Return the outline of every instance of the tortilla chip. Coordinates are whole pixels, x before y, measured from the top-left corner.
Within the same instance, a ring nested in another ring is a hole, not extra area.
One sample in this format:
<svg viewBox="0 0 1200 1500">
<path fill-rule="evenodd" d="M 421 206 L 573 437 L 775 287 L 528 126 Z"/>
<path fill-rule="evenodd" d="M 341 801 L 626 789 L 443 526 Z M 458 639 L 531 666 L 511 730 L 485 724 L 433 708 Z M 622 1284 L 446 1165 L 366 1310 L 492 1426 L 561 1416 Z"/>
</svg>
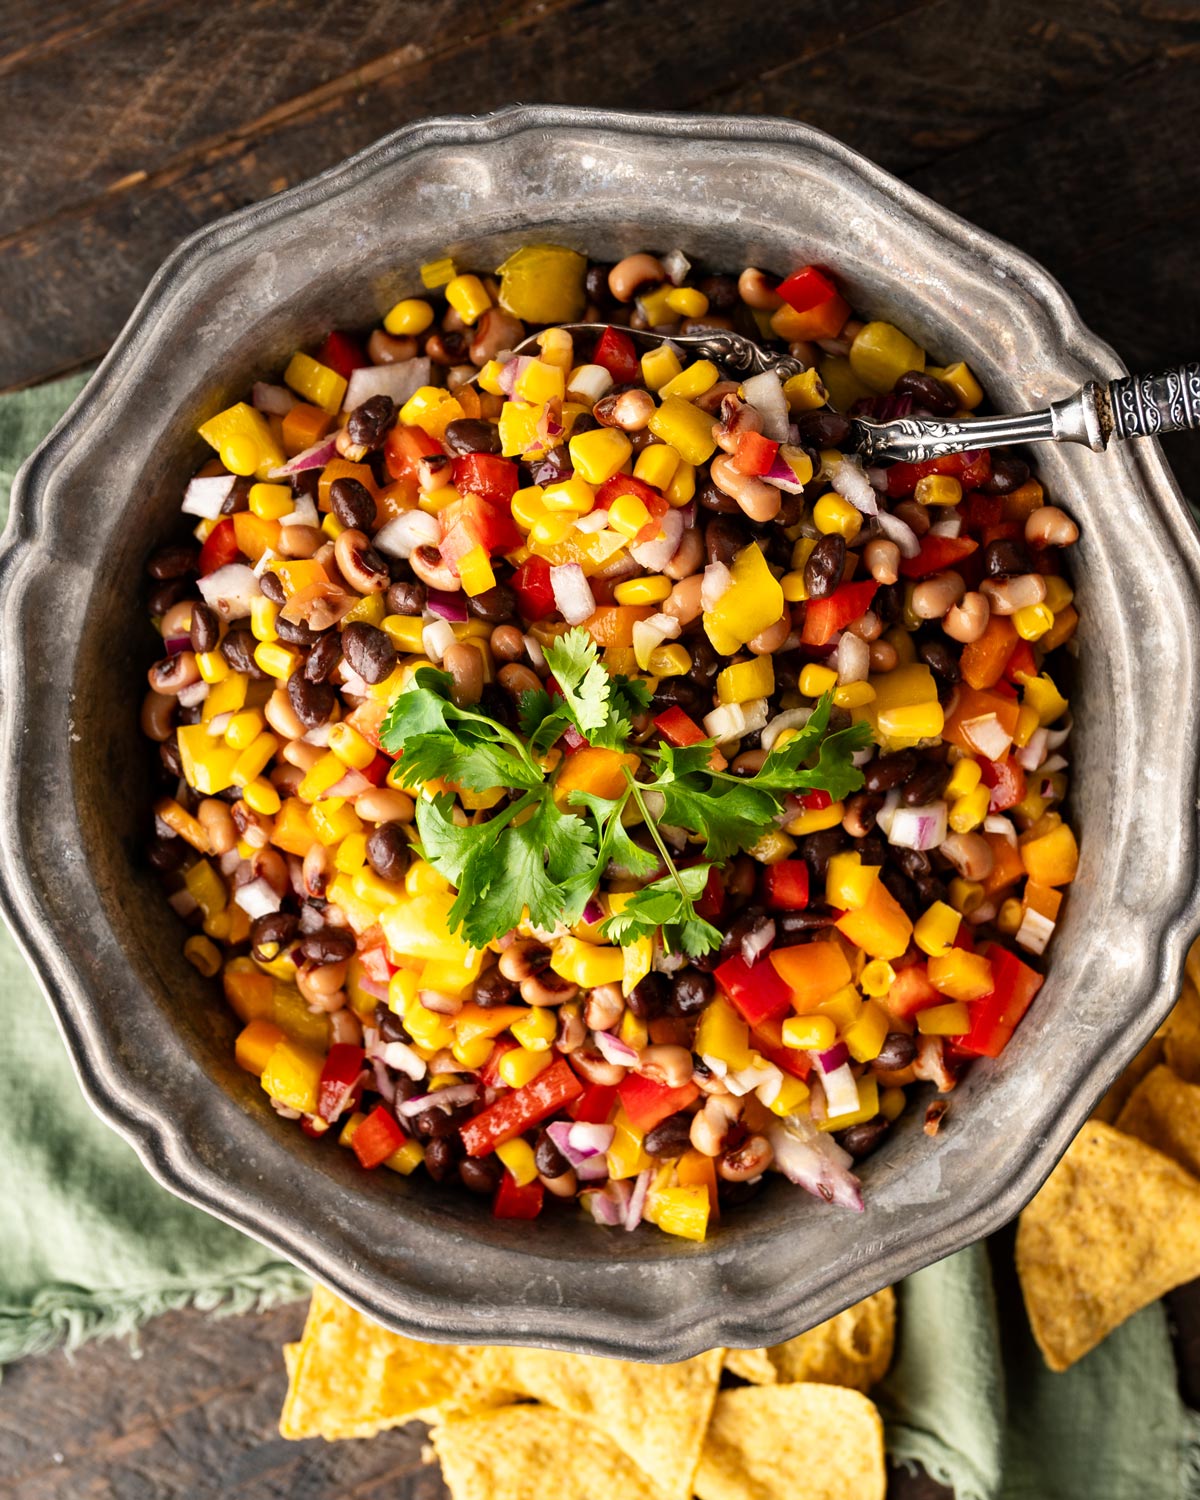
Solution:
<svg viewBox="0 0 1200 1500">
<path fill-rule="evenodd" d="M 1110 1087 L 1092 1113 L 1092 1118 L 1114 1124 L 1129 1098 L 1144 1077 L 1162 1061 L 1164 1053 L 1165 1033 L 1160 1030 L 1151 1038 Z"/>
<path fill-rule="evenodd" d="M 721 1370 L 724 1352 L 718 1348 L 681 1363 L 657 1365 L 529 1349 L 507 1350 L 512 1359 L 512 1378 L 518 1390 L 601 1428 L 656 1484 L 661 1500 L 688 1500 Z"/>
<path fill-rule="evenodd" d="M 724 1367 L 733 1374 L 755 1385 L 770 1385 L 777 1382 L 778 1374 L 766 1348 L 750 1348 L 748 1349 L 725 1349 Z"/>
<path fill-rule="evenodd" d="M 896 1304 L 893 1289 L 886 1288 L 787 1342 L 766 1351 L 781 1383 L 815 1382 L 848 1387 L 865 1393 L 882 1379 L 891 1364 L 895 1338 Z"/>
<path fill-rule="evenodd" d="M 1116 1122 L 1116 1129 L 1141 1140 L 1168 1157 L 1200 1179 L 1200 1085 L 1184 1082 L 1167 1066 L 1158 1066 L 1151 1071 L 1132 1094 Z"/>
<path fill-rule="evenodd" d="M 453 1500 L 526 1500 L 543 1496 L 555 1500 L 662 1500 L 657 1490 L 636 1465 L 595 1426 L 548 1407 L 525 1405 L 506 1407 L 439 1425 L 431 1437 Z M 648 1413 L 630 1411 L 629 1421 L 641 1420 Z"/>
<path fill-rule="evenodd" d="M 1200 940 L 1192 948 L 1187 956 L 1185 977 L 1180 998 L 1164 1025 L 1163 1058 L 1176 1074 L 1188 1083 L 1200 1084 Z"/>
<path fill-rule="evenodd" d="M 1097 1345 L 1117 1325 L 1176 1286 L 1200 1275 L 1200 1184 L 1176 1162 L 1142 1142 L 1097 1120 L 1086 1124 L 1039 1193 L 1021 1215 L 1016 1240 L 1016 1264 L 1033 1333 L 1051 1370 L 1063 1371 Z"/>
<path fill-rule="evenodd" d="M 700 1500 L 805 1500 L 883 1500 L 886 1484 L 882 1422 L 873 1403 L 856 1390 L 806 1382 L 793 1385 L 727 1390 L 718 1396 L 696 1476 L 695 1491 Z"/>
</svg>

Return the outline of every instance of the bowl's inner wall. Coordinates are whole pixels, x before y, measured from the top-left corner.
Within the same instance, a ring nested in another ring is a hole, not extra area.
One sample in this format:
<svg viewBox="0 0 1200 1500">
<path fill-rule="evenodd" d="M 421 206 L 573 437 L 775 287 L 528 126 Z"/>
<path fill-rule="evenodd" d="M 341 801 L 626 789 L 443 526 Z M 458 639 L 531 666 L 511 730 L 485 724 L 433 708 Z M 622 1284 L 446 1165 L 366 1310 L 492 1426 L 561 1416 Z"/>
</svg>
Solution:
<svg viewBox="0 0 1200 1500">
<path fill-rule="evenodd" d="M 366 184 L 359 212 L 337 196 L 274 224 L 267 247 L 247 258 L 234 232 L 204 263 L 203 290 L 167 288 L 165 309 L 124 381 L 136 382 L 137 403 L 114 402 L 102 444 L 89 432 L 87 466 L 64 459 L 57 490 L 74 514 L 41 518 L 67 586 L 29 616 L 31 645 L 42 628 L 67 644 L 32 675 L 28 690 L 60 699 L 71 787 L 57 750 L 29 771 L 30 796 L 71 796 L 80 824 L 78 849 L 33 817 L 21 829 L 74 962 L 99 973 L 88 1023 L 154 1097 L 169 1077 L 173 1111 L 195 1155 L 224 1180 L 245 1177 L 245 1113 L 257 1121 L 251 1165 L 275 1205 L 310 1203 L 319 1229 L 370 1237 L 379 1200 L 409 1200 L 389 1253 L 402 1279 L 406 1238 L 425 1228 L 444 1235 L 448 1254 L 469 1267 L 473 1246 L 503 1244 L 534 1262 L 541 1256 L 638 1268 L 738 1252 L 745 1275 L 773 1288 L 772 1241 L 780 1230 L 799 1240 L 814 1288 L 904 1238 L 920 1261 L 920 1211 L 993 1178 L 997 1193 L 1021 1161 L 1028 1134 L 1046 1128 L 1046 1099 L 1113 1042 L 1108 1030 L 1114 983 L 1136 984 L 1155 957 L 1128 945 L 1119 916 L 1123 903 L 1144 915 L 1168 898 L 1187 850 L 1166 835 L 1179 823 L 1157 788 L 1131 774 L 1152 731 L 1153 710 L 1120 635 L 1102 623 L 1125 611 L 1142 661 L 1170 659 L 1172 621 L 1186 613 L 1183 570 L 1144 564 L 1163 550 L 1161 519 L 1128 506 L 1138 481 L 1126 456 L 1044 450 L 1038 461 L 1049 491 L 1083 522 L 1074 562 L 1081 615 L 1073 801 L 1083 856 L 1044 992 L 999 1064 L 979 1064 L 953 1097 L 946 1129 L 930 1141 L 913 1109 L 863 1171 L 869 1208 L 865 1219 L 829 1210 L 781 1183 L 725 1223 L 701 1248 L 647 1232 L 618 1240 L 575 1217 L 552 1217 L 535 1235 L 491 1219 L 484 1204 L 388 1174 L 361 1175 L 338 1148 L 313 1142 L 274 1116 L 258 1086 L 232 1064 L 233 1022 L 214 983 L 202 980 L 180 955 L 183 932 L 138 852 L 150 827 L 154 753 L 139 736 L 136 716 L 156 638 L 145 623 L 143 561 L 151 547 L 179 535 L 181 490 L 205 451 L 195 426 L 334 326 L 369 325 L 399 296 L 421 291 L 416 266 L 447 251 L 460 267 L 491 269 L 519 244 L 552 239 L 609 260 L 636 248 L 676 248 L 714 270 L 757 264 L 781 273 L 810 259 L 836 268 L 857 310 L 892 319 L 925 343 L 933 363 L 966 358 L 1000 409 L 1018 409 L 1068 394 L 1088 372 L 1068 358 L 1051 368 L 1038 354 L 1050 341 L 1038 302 L 960 244 L 932 253 L 930 233 L 873 186 L 829 177 L 826 162 L 804 149 L 642 137 L 635 165 L 622 138 L 594 129 L 432 150 Z M 126 954 L 136 982 L 112 983 L 110 966 L 90 962 L 114 943 Z M 102 533 L 104 568 L 95 572 L 80 517 Z M 100 901 L 80 910 L 78 862 L 88 866 Z M 613 1313 L 627 1313 L 631 1294 L 615 1277 L 606 1295 Z M 671 1307 L 669 1282 L 638 1294 Z M 974 1187 L 963 1206 L 980 1215 L 989 1206 Z M 1196 701 L 1191 678 L 1178 682 L 1181 703 Z M 1104 950 L 1093 941 L 1101 911 Z"/>
</svg>

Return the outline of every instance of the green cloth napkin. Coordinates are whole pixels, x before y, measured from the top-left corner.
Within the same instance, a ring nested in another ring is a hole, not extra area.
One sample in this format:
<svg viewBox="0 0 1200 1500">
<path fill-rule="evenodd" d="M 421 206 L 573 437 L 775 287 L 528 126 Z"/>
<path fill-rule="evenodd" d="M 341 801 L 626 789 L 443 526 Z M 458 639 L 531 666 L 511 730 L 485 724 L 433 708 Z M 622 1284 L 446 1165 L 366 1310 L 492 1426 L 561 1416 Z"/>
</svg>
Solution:
<svg viewBox="0 0 1200 1500">
<path fill-rule="evenodd" d="M 915 1274 L 899 1287 L 900 1325 L 896 1362 L 879 1397 L 893 1458 L 918 1462 L 964 1500 L 1169 1500 L 1200 1495 L 1200 1419 L 1180 1403 L 1163 1307 L 1143 1310 L 1065 1375 L 1047 1372 L 1033 1344 L 1013 1276 L 1010 1234 L 992 1241 L 996 1275 L 981 1244 Z M 0 930 L 0 1098 L 0 1364 L 65 1342 L 70 1346 L 97 1335 L 131 1331 L 160 1310 L 190 1304 L 213 1309 L 240 1310 L 306 1294 L 307 1278 L 245 1237 L 158 1189 L 127 1146 L 92 1115 L 80 1094 L 47 1007 L 13 941 Z M 80 390 L 84 377 L 74 378 L 0 399 L 0 515 L 15 468 Z"/>
</svg>

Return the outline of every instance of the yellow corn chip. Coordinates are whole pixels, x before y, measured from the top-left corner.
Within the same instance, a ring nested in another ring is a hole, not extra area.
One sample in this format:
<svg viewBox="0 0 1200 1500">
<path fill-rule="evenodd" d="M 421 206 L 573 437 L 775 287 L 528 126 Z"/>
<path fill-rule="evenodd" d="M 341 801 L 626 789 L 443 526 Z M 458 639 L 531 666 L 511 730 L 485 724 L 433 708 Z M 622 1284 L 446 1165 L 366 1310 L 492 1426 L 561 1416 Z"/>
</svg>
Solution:
<svg viewBox="0 0 1200 1500">
<path fill-rule="evenodd" d="M 1110 1087 L 1092 1113 L 1092 1118 L 1114 1124 L 1130 1096 L 1148 1073 L 1163 1061 L 1165 1040 L 1165 1029 L 1155 1033 Z"/>
<path fill-rule="evenodd" d="M 873 1403 L 857 1391 L 821 1384 L 805 1384 L 728 1390 L 718 1395 L 696 1476 L 695 1491 L 700 1500 L 828 1500 L 883 1500 L 886 1484 L 882 1422 Z"/>
<path fill-rule="evenodd" d="M 725 1349 L 724 1367 L 733 1374 L 755 1385 L 770 1385 L 777 1382 L 778 1374 L 766 1348 L 750 1348 L 748 1349 Z"/>
<path fill-rule="evenodd" d="M 1184 1082 L 1167 1066 L 1158 1066 L 1149 1073 L 1132 1093 L 1116 1122 L 1117 1129 L 1140 1140 L 1169 1157 L 1200 1179 L 1200 1085 Z"/>
<path fill-rule="evenodd" d="M 527 1500 L 542 1496 L 554 1500 L 660 1500 L 659 1492 L 628 1456 L 597 1427 L 548 1407 L 519 1404 L 448 1422 L 433 1430 L 433 1443 L 453 1500 Z M 644 1413 L 630 1411 L 629 1421 L 639 1420 Z"/>
<path fill-rule="evenodd" d="M 1200 1085 L 1200 941 L 1196 942 L 1187 956 L 1185 977 L 1179 1001 L 1165 1022 L 1163 1050 L 1164 1061 L 1186 1082 Z"/>
<path fill-rule="evenodd" d="M 655 1365 L 528 1349 L 513 1349 L 511 1377 L 517 1390 L 602 1428 L 655 1483 L 661 1500 L 687 1500 L 692 1493 L 692 1482 L 719 1379 L 724 1351 L 716 1349 L 679 1364 Z"/>
<path fill-rule="evenodd" d="M 1033 1332 L 1049 1368 L 1062 1371 L 1097 1345 L 1115 1326 L 1174 1287 L 1200 1275 L 1200 1183 L 1174 1161 L 1142 1142 L 1098 1121 L 1089 1121 L 1020 1219 L 1016 1241 L 1016 1263 Z"/>
<path fill-rule="evenodd" d="M 781 1383 L 805 1381 L 843 1386 L 866 1392 L 883 1378 L 890 1365 L 894 1348 L 896 1307 L 893 1289 L 886 1288 L 789 1341 L 766 1351 Z"/>
</svg>

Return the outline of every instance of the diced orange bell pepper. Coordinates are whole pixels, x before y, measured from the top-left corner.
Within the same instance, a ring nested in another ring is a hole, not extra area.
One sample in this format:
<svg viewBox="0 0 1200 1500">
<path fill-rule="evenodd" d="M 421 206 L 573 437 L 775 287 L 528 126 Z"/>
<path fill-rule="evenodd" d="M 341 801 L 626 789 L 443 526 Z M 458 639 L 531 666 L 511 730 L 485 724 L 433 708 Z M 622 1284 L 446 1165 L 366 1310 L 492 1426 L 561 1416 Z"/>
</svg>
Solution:
<svg viewBox="0 0 1200 1500">
<path fill-rule="evenodd" d="M 908 946 L 913 930 L 912 923 L 891 893 L 881 881 L 877 880 L 871 885 L 866 902 L 858 910 L 845 912 L 835 924 L 843 935 L 874 958 L 891 959 L 900 957 Z"/>
<path fill-rule="evenodd" d="M 930 982 L 941 994 L 960 1001 L 975 1000 L 993 992 L 993 969 L 985 956 L 954 947 L 945 954 L 929 957 L 926 968 Z"/>
<path fill-rule="evenodd" d="M 710 1218 L 719 1218 L 719 1206 L 714 1159 L 696 1150 L 689 1150 L 678 1160 L 677 1179 L 679 1187 L 704 1186 L 709 1193 Z"/>
<path fill-rule="evenodd" d="M 1040 885 L 1054 887 L 1072 882 L 1076 876 L 1078 864 L 1078 848 L 1074 833 L 1066 823 L 1061 823 L 1050 831 L 1023 844 L 1020 852 L 1030 879 Z"/>
<path fill-rule="evenodd" d="M 286 1039 L 281 1028 L 269 1021 L 259 1018 L 250 1021 L 239 1034 L 235 1042 L 235 1058 L 239 1067 L 252 1074 L 261 1077 L 275 1048 Z"/>
<path fill-rule="evenodd" d="M 1039 647 L 1047 654 L 1066 643 L 1073 635 L 1078 625 L 1079 617 L 1074 605 L 1068 605 L 1056 615 L 1053 626 L 1038 641 Z"/>
<path fill-rule="evenodd" d="M 1020 704 L 992 691 L 976 689 L 960 684 L 956 692 L 952 710 L 945 719 L 942 737 L 971 756 L 982 755 L 994 760 L 997 756 L 989 754 L 989 745 L 977 745 L 966 727 L 971 721 L 994 715 L 1003 731 L 1011 740 L 1016 731 Z"/>
<path fill-rule="evenodd" d="M 331 510 L 330 489 L 335 481 L 345 478 L 357 480 L 365 486 L 374 499 L 378 490 L 370 464 L 354 463 L 340 457 L 332 459 L 322 470 L 318 483 L 318 505 L 320 510 L 327 511 Z"/>
<path fill-rule="evenodd" d="M 243 970 L 228 967 L 223 974 L 223 986 L 226 999 L 239 1018 L 248 1023 L 269 1017 L 273 1014 L 274 980 L 254 967 Z"/>
<path fill-rule="evenodd" d="M 234 531 L 239 551 L 256 564 L 267 550 L 274 551 L 278 546 L 281 529 L 279 521 L 260 517 L 249 510 L 233 514 Z"/>
<path fill-rule="evenodd" d="M 279 579 L 286 594 L 290 597 L 316 584 L 329 582 L 329 577 L 322 565 L 309 559 L 287 560 L 279 559 L 271 562 L 270 569 Z"/>
<path fill-rule="evenodd" d="M 380 488 L 376 496 L 377 521 L 380 526 L 416 507 L 417 501 L 417 491 L 415 483 L 410 480 L 397 480 Z"/>
<path fill-rule="evenodd" d="M 275 816 L 271 840 L 276 846 L 287 852 L 302 858 L 317 839 L 311 821 L 309 812 L 300 798 L 292 797 L 284 801 L 279 812 Z"/>
<path fill-rule="evenodd" d="M 334 415 L 308 403 L 299 402 L 282 418 L 282 438 L 285 451 L 289 457 L 293 457 L 316 445 L 331 429 L 334 423 Z"/>
<path fill-rule="evenodd" d="M 1044 493 L 1041 484 L 1036 480 L 1031 479 L 1004 497 L 1004 516 L 1006 521 L 1024 523 L 1033 512 L 1044 504 Z"/>
<path fill-rule="evenodd" d="M 769 955 L 771 964 L 792 991 L 792 1006 L 798 1013 L 805 1014 L 812 1011 L 835 992 L 851 982 L 851 970 L 840 945 L 835 941 L 819 940 L 813 942 L 776 949 Z"/>
<path fill-rule="evenodd" d="M 1024 877 L 1026 870 L 1021 850 L 1002 834 L 984 833 L 983 836 L 992 849 L 994 860 L 992 871 L 982 881 L 985 897 L 990 900 L 999 892 Z"/>
<path fill-rule="evenodd" d="M 654 607 L 639 605 L 599 606 L 583 625 L 597 647 L 633 648 L 633 624 L 647 619 L 655 613 Z"/>
<path fill-rule="evenodd" d="M 566 801 L 570 792 L 577 790 L 608 799 L 615 799 L 625 791 L 627 785 L 624 774 L 626 767 L 632 773 L 638 768 L 639 760 L 636 755 L 620 753 L 606 748 L 586 746 L 564 759 L 555 786 L 556 799 Z"/>
<path fill-rule="evenodd" d="M 1007 662 L 1018 640 L 1017 632 L 1009 617 L 992 614 L 982 635 L 975 641 L 964 645 L 960 660 L 960 669 L 963 680 L 972 688 L 978 690 L 991 688 L 1000 680 Z"/>
</svg>

